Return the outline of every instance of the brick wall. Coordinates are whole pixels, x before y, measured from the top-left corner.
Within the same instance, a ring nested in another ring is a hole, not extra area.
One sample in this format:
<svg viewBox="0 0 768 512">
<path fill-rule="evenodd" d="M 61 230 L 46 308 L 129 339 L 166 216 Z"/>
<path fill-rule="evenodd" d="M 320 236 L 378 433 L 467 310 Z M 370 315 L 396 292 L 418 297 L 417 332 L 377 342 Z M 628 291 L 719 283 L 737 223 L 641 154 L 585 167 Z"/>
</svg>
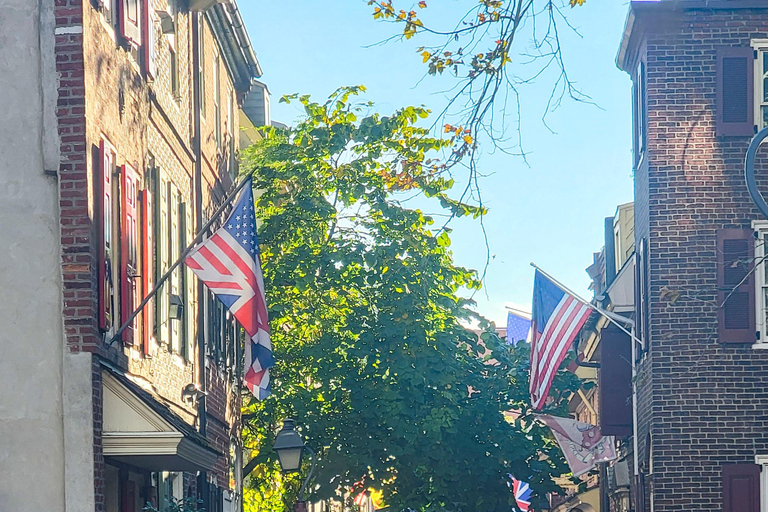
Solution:
<svg viewBox="0 0 768 512">
<path fill-rule="evenodd" d="M 746 227 L 759 217 L 748 196 L 743 179 L 743 163 L 749 137 L 715 138 L 715 58 L 717 46 L 748 46 L 751 38 L 768 38 L 768 11 L 695 11 L 664 13 L 659 19 L 642 19 L 635 29 L 647 46 L 639 54 L 646 59 L 648 111 L 648 150 L 635 172 L 635 230 L 637 243 L 648 236 L 650 260 L 650 349 L 638 371 L 640 465 L 647 465 L 646 435 L 652 434 L 654 508 L 658 511 L 722 510 L 721 467 L 724 463 L 753 463 L 755 455 L 768 452 L 768 352 L 745 347 L 726 347 L 717 340 L 716 230 L 723 228 Z M 681 294 L 674 304 L 661 297 L 665 288 Z M 762 185 L 768 185 L 768 173 L 762 172 Z"/>
</svg>

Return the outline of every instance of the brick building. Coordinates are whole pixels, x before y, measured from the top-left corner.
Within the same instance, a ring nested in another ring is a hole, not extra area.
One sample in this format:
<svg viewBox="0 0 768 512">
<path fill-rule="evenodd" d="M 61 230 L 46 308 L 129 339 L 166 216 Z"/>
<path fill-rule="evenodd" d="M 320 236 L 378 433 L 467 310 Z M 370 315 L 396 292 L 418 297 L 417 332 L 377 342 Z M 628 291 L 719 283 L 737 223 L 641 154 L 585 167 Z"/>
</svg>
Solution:
<svg viewBox="0 0 768 512">
<path fill-rule="evenodd" d="M 113 335 L 191 241 L 233 185 L 238 172 L 237 155 L 241 144 L 240 121 L 249 119 L 241 110 L 248 96 L 268 118 L 267 90 L 257 79 L 262 73 L 234 0 L 57 0 L 54 7 L 39 12 L 39 40 L 51 35 L 49 46 L 40 46 L 43 62 L 50 62 L 51 72 L 28 85 L 46 91 L 41 104 L 50 103 L 48 126 L 57 126 L 57 165 L 43 165 L 58 190 L 58 206 L 50 211 L 59 224 L 60 268 L 55 272 L 62 301 L 57 321 L 64 329 L 58 372 L 60 385 L 50 395 L 64 422 L 48 431 L 57 444 L 50 457 L 63 462 L 50 468 L 52 481 L 62 482 L 61 507 L 53 499 L 38 509 L 77 511 L 140 512 L 148 502 L 162 510 L 172 499 L 199 498 L 208 512 L 238 509 L 242 461 L 239 445 L 240 377 L 238 329 L 222 308 L 184 266 L 179 267 L 133 323 L 117 339 Z M 268 124 L 263 115 L 252 124 Z M 30 373 L 15 384 L 33 379 Z"/>
<path fill-rule="evenodd" d="M 618 65 L 633 79 L 636 279 L 636 334 L 645 342 L 637 357 L 637 475 L 632 479 L 634 511 L 691 511 L 764 512 L 768 498 L 768 471 L 761 471 L 768 460 L 768 357 L 766 271 L 763 259 L 767 225 L 750 202 L 742 171 L 747 147 L 753 134 L 768 123 L 768 7 L 762 0 L 663 0 L 655 2 L 632 1 L 618 58 Z M 762 187 L 768 186 L 768 163 L 762 150 L 756 174 Z"/>
</svg>

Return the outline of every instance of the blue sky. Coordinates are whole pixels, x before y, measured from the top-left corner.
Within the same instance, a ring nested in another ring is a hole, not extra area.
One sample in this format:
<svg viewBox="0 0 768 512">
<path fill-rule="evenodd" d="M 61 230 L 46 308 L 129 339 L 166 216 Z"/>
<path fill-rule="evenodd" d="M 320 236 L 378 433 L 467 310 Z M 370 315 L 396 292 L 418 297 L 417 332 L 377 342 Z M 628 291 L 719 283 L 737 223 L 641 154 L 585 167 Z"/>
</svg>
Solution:
<svg viewBox="0 0 768 512">
<path fill-rule="evenodd" d="M 551 87 L 547 76 L 522 89 L 523 143 L 528 155 L 528 165 L 520 158 L 486 150 L 479 163 L 484 203 L 491 209 L 485 220 L 491 256 L 484 290 L 475 295 L 479 312 L 503 325 L 505 317 L 504 303 L 515 303 L 530 309 L 533 278 L 531 260 L 587 298 L 589 279 L 584 269 L 592 263 L 592 254 L 603 246 L 603 219 L 614 214 L 618 205 L 632 200 L 631 153 L 631 102 L 629 77 L 614 66 L 628 5 L 625 0 L 588 0 L 584 7 L 567 10 L 570 23 L 577 28 L 582 37 L 569 32 L 563 35 L 564 56 L 571 79 L 600 107 L 566 100 L 546 121 L 553 133 L 540 121 Z M 451 85 L 449 78 L 423 78 L 425 68 L 415 50 L 425 42 L 419 38 L 376 45 L 397 30 L 396 26 L 374 21 L 366 0 L 271 0 L 250 0 L 238 2 L 272 96 L 272 119 L 290 124 L 302 114 L 297 106 L 277 103 L 281 95 L 296 92 L 323 99 L 338 86 L 364 84 L 368 89 L 364 99 L 375 101 L 378 111 L 385 112 L 407 105 L 424 105 L 438 113 L 446 105 L 445 89 Z M 452 247 L 456 264 L 482 270 L 487 257 L 480 226 L 475 219 L 453 222 Z M 447 28 L 474 0 L 428 0 L 430 24 Z"/>
</svg>

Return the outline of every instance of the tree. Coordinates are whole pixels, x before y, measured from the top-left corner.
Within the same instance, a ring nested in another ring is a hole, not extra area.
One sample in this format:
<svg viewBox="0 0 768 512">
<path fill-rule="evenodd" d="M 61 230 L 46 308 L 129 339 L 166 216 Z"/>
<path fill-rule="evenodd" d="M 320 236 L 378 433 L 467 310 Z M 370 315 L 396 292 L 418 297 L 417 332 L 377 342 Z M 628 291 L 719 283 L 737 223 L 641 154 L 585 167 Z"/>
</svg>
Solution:
<svg viewBox="0 0 768 512">
<path fill-rule="evenodd" d="M 563 56 L 561 41 L 561 30 L 575 30 L 568 22 L 565 9 L 583 5 L 586 0 L 463 0 L 467 7 L 463 15 L 450 27 L 433 26 L 427 20 L 429 11 L 441 9 L 421 0 L 417 3 L 398 0 L 369 0 L 374 19 L 399 25 L 402 29 L 397 37 L 408 39 L 419 36 L 425 44 L 416 50 L 425 65 L 428 75 L 450 74 L 456 78 L 457 83 L 444 110 L 438 118 L 455 147 L 447 165 L 463 162 L 470 171 L 463 197 L 474 192 L 481 204 L 477 181 L 476 152 L 478 141 L 485 139 L 505 151 L 525 157 L 520 122 L 520 87 L 543 77 L 551 91 L 542 119 L 566 97 L 579 101 L 590 101 L 589 97 L 578 90 L 569 76 Z M 512 143 L 507 135 L 510 116 L 517 127 L 516 141 Z"/>
<path fill-rule="evenodd" d="M 507 473 L 529 480 L 540 497 L 557 488 L 550 477 L 568 473 L 560 452 L 546 429 L 533 422 L 528 401 L 529 352 L 524 343 L 510 351 L 492 331 L 479 338 L 463 325 L 475 319 L 460 291 L 480 287 L 476 273 L 452 264 L 449 230 L 435 226 L 433 217 L 407 205 L 410 194 L 422 193 L 444 208 L 448 215 L 480 215 L 482 211 L 449 197 L 452 181 L 442 176 L 438 153 L 448 145 L 416 124 L 429 114 L 423 108 L 406 107 L 387 117 L 372 112 L 372 105 L 354 101 L 362 86 L 340 89 L 321 105 L 304 96 L 283 99 L 302 103 L 307 116 L 293 129 L 266 128 L 266 138 L 247 151 L 243 166 L 254 178 L 264 273 L 277 366 L 273 370 L 273 395 L 263 402 L 251 401 L 244 409 L 246 445 L 257 459 L 248 499 L 265 510 L 280 510 L 279 498 L 290 504 L 299 485 L 296 477 L 273 482 L 278 469 L 270 448 L 282 418 L 296 417 L 306 441 L 319 453 L 314 499 L 331 498 L 342 488 L 356 493 L 371 487 L 382 491 L 390 510 L 509 511 L 512 505 Z M 567 397 L 579 386 L 576 377 L 562 372 L 555 381 L 552 409 L 563 414 Z M 516 411 L 512 422 L 505 418 L 506 411 Z"/>
</svg>

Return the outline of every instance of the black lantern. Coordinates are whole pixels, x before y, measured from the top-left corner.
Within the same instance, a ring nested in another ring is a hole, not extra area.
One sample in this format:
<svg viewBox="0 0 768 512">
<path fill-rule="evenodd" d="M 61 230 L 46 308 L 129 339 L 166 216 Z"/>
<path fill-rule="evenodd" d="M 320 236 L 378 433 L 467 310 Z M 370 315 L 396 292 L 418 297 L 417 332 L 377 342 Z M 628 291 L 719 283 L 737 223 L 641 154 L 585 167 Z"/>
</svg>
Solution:
<svg viewBox="0 0 768 512">
<path fill-rule="evenodd" d="M 175 320 L 180 320 L 183 318 L 184 304 L 180 296 L 171 293 L 169 301 L 169 315 L 170 319 Z"/>
<path fill-rule="evenodd" d="M 302 456 L 305 446 L 301 437 L 295 430 L 294 420 L 290 419 L 284 420 L 282 429 L 277 434 L 273 448 L 278 456 L 279 462 L 284 473 L 291 473 L 300 471 Z"/>
<path fill-rule="evenodd" d="M 309 446 L 305 445 L 300 435 L 296 432 L 295 427 L 294 420 L 290 419 L 286 419 L 276 437 L 273 449 L 277 453 L 280 465 L 284 473 L 292 473 L 300 471 L 303 452 L 307 451 L 311 458 L 311 465 L 309 473 L 307 477 L 300 488 L 298 500 L 294 507 L 295 512 L 306 511 L 305 491 L 313 475 L 315 468 L 315 453 Z"/>
</svg>

